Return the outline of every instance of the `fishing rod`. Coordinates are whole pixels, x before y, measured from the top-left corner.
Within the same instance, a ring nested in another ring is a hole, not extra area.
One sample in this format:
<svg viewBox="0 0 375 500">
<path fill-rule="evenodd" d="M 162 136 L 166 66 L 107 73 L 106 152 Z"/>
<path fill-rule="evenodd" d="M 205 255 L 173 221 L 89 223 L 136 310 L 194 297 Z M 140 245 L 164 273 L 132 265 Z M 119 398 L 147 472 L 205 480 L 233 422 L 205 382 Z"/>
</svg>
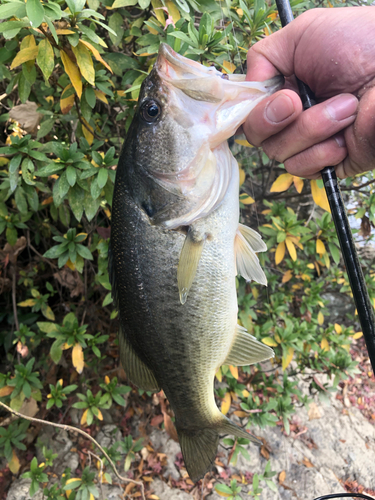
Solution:
<svg viewBox="0 0 375 500">
<path fill-rule="evenodd" d="M 358 257 L 339 186 L 334 166 L 327 166 L 321 172 L 322 179 L 327 196 L 336 230 L 350 284 L 367 348 L 373 371 L 375 372 L 375 317 Z M 289 0 L 276 0 L 277 7 L 282 26 L 284 27 L 291 22 L 294 18 Z M 316 101 L 314 95 L 309 87 L 297 78 L 299 92 L 304 110 L 308 109 L 315 105 Z"/>
</svg>

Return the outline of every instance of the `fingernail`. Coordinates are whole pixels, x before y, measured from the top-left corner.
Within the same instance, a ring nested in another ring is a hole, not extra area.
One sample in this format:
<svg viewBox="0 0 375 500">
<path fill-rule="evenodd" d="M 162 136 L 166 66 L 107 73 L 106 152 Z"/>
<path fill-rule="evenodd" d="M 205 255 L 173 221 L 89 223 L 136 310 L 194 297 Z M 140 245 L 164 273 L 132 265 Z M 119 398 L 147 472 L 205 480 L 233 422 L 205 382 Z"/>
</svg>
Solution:
<svg viewBox="0 0 375 500">
<path fill-rule="evenodd" d="M 336 134 L 334 137 L 334 138 L 337 143 L 339 147 L 346 147 L 346 142 L 343 134 Z"/>
<path fill-rule="evenodd" d="M 292 101 L 287 95 L 281 94 L 274 99 L 269 103 L 266 109 L 266 116 L 271 122 L 278 123 L 284 120 L 294 113 L 294 106 Z"/>
<path fill-rule="evenodd" d="M 349 94 L 339 96 L 332 100 L 326 105 L 326 109 L 328 113 L 333 120 L 340 121 L 345 119 L 351 116 L 356 113 L 357 108 L 358 104 L 358 100 L 353 96 Z"/>
</svg>

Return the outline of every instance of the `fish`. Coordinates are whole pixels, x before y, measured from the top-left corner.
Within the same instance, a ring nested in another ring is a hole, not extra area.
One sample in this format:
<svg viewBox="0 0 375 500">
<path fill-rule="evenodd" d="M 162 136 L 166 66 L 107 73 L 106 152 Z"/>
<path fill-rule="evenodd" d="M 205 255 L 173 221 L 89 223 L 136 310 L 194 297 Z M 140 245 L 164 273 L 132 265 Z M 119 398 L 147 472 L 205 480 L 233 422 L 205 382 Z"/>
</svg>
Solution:
<svg viewBox="0 0 375 500">
<path fill-rule="evenodd" d="M 264 361 L 274 355 L 273 350 L 257 340 L 237 323 L 236 275 L 240 274 L 247 280 L 254 280 L 265 285 L 267 281 L 256 254 L 268 249 L 258 232 L 239 223 L 239 167 L 226 142 L 244 121 L 252 108 L 263 99 L 282 87 L 283 78 L 279 77 L 263 82 L 247 82 L 244 75 L 227 75 L 178 54 L 165 44 L 161 44 L 155 64 L 142 85 L 135 114 L 125 139 L 118 163 L 112 206 L 109 270 L 113 298 L 119 313 L 119 340 L 120 358 L 128 379 L 139 388 L 148 391 L 164 391 L 175 416 L 175 425 L 188 474 L 193 481 L 200 480 L 211 467 L 216 457 L 220 435 L 229 434 L 256 442 L 256 438 L 235 424 L 218 409 L 214 396 L 214 378 L 217 371 L 223 364 L 238 366 Z"/>
</svg>

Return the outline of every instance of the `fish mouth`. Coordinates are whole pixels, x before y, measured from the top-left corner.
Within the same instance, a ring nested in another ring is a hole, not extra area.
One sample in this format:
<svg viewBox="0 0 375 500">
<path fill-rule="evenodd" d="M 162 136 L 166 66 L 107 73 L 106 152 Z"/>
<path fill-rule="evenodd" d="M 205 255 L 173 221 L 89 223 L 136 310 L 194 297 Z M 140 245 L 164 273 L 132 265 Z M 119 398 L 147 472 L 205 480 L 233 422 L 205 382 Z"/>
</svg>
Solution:
<svg viewBox="0 0 375 500">
<path fill-rule="evenodd" d="M 284 76 L 282 75 L 277 75 L 263 82 L 263 84 L 265 88 L 271 94 L 279 90 L 284 86 L 285 80 Z"/>
</svg>

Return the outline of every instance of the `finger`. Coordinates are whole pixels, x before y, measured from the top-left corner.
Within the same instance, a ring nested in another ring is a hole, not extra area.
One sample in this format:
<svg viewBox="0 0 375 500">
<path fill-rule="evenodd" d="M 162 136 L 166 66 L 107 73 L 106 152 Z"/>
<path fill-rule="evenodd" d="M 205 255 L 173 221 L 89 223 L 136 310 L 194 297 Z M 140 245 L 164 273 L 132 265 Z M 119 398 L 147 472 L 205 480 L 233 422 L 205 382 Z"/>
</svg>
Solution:
<svg viewBox="0 0 375 500">
<path fill-rule="evenodd" d="M 300 114 L 291 124 L 276 135 L 264 141 L 262 146 L 267 155 L 272 159 L 276 159 L 282 163 L 287 159 L 327 139 L 347 127 L 354 122 L 358 105 L 358 101 L 352 94 L 341 94 L 311 108 Z"/>
<path fill-rule="evenodd" d="M 333 137 L 313 146 L 298 154 L 286 160 L 284 164 L 285 168 L 290 174 L 310 179 L 315 179 L 320 177 L 320 172 L 325 166 L 337 165 L 344 161 L 348 153 L 345 142 L 344 135 L 341 133 Z"/>
<path fill-rule="evenodd" d="M 263 100 L 252 110 L 243 126 L 243 130 L 249 142 L 254 145 L 258 146 L 270 137 L 276 134 L 282 130 L 294 120 L 302 111 L 302 104 L 298 94 L 290 90 L 282 90 L 267 99 Z"/>
</svg>

